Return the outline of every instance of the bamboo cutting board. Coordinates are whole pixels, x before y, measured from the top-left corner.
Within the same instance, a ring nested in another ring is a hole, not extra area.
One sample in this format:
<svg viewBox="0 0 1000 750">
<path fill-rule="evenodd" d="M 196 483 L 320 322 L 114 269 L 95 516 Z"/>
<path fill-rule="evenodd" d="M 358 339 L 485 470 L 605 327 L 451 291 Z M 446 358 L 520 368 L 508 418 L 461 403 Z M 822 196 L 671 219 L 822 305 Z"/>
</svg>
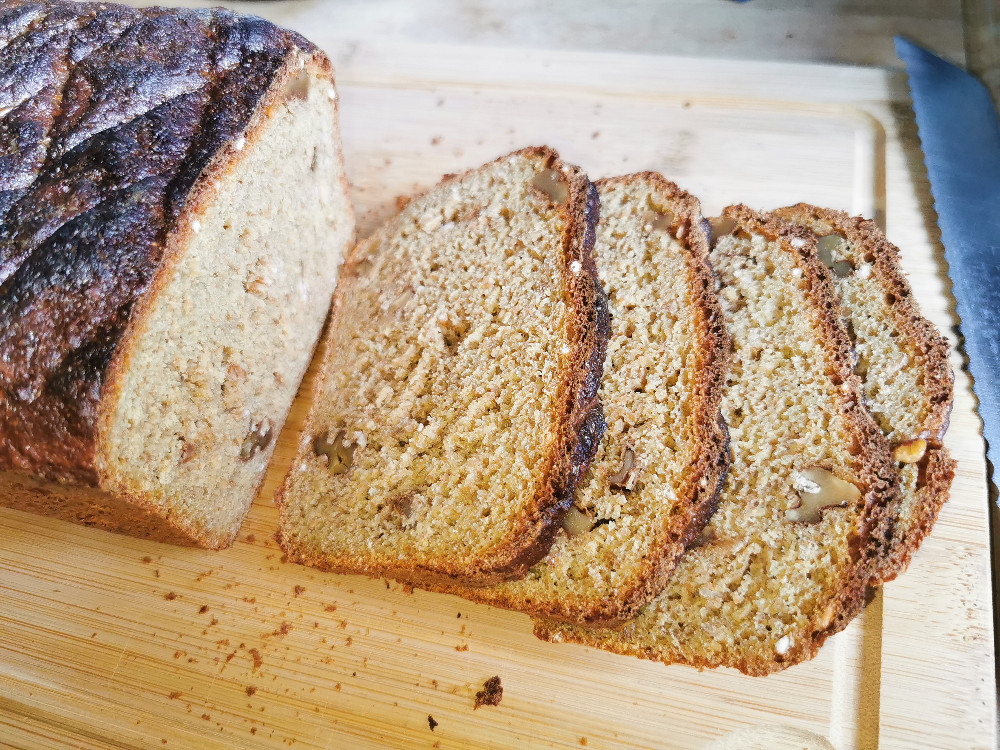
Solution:
<svg viewBox="0 0 1000 750">
<path fill-rule="evenodd" d="M 163 546 L 0 509 L 0 745 L 32 747 L 441 747 L 699 748 L 729 735 L 732 747 L 779 747 L 987 748 L 996 744 L 989 545 L 983 444 L 966 376 L 955 353 L 956 397 L 948 444 L 959 465 L 951 499 L 907 574 L 886 587 L 846 631 L 830 639 L 815 660 L 767 678 L 748 678 L 728 670 L 701 673 L 532 638 L 530 618 L 376 580 L 332 575 L 285 563 L 272 537 L 277 519 L 271 497 L 290 457 L 308 405 L 309 375 L 279 443 L 273 467 L 235 546 L 220 553 Z M 319 11 L 275 4 L 270 15 L 305 32 L 330 52 L 338 66 L 344 143 L 362 235 L 394 210 L 395 199 L 517 147 L 545 142 L 596 177 L 655 168 L 701 197 L 708 214 L 738 200 L 763 209 L 804 200 L 877 217 L 898 245 L 924 313 L 952 338 L 954 320 L 921 159 L 901 80 L 881 70 L 440 47 L 347 45 L 324 25 Z M 503 703 L 473 711 L 474 693 L 494 674 L 503 681 Z"/>
</svg>

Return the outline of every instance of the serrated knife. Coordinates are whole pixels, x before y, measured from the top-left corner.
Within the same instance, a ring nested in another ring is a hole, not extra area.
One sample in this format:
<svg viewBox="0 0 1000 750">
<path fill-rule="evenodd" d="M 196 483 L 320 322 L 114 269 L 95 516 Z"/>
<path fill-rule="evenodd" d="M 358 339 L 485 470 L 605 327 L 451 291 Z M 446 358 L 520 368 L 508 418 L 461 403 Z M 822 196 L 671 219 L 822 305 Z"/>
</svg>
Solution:
<svg viewBox="0 0 1000 750">
<path fill-rule="evenodd" d="M 962 332 L 987 447 L 987 456 L 995 467 L 1000 468 L 1000 288 L 1000 131 L 994 106 L 986 88 L 968 73 L 901 37 L 895 37 L 896 53 L 906 66 L 920 140 L 929 179 Z"/>
</svg>

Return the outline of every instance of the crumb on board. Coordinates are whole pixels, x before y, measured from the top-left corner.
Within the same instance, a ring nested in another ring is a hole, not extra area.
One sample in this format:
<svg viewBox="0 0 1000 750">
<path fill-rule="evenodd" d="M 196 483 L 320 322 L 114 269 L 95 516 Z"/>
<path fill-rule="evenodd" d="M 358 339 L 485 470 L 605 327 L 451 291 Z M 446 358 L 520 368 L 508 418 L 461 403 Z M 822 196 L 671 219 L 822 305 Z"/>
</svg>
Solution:
<svg viewBox="0 0 1000 750">
<path fill-rule="evenodd" d="M 209 608 L 208 605 L 202 605 L 199 609 L 199 614 L 203 614 L 207 612 L 208 612 Z"/>
<path fill-rule="evenodd" d="M 145 564 L 149 564 L 153 561 L 152 557 L 147 555 L 142 558 L 142 562 Z"/>
<path fill-rule="evenodd" d="M 174 592 L 169 592 L 164 595 L 165 599 L 169 601 L 176 599 L 178 595 Z"/>
<path fill-rule="evenodd" d="M 499 705 L 502 699 L 503 691 L 500 676 L 493 676 L 486 680 L 482 690 L 476 693 L 475 700 L 474 710 L 484 705 L 493 706 Z"/>
<path fill-rule="evenodd" d="M 250 544 L 254 544 L 256 542 L 255 535 L 251 534 L 249 534 L 245 539 L 246 542 Z"/>
<path fill-rule="evenodd" d="M 434 719 L 432 715 L 428 714 L 428 724 L 431 732 L 437 727 L 439 723 Z"/>
<path fill-rule="evenodd" d="M 300 585 L 294 585 L 294 596 L 297 597 L 306 591 L 305 587 Z"/>
<path fill-rule="evenodd" d="M 248 650 L 250 654 L 253 659 L 254 666 L 253 667 L 254 671 L 258 670 L 263 664 L 263 659 L 258 649 L 252 648 Z"/>
<path fill-rule="evenodd" d="M 245 690 L 246 693 L 248 697 L 253 696 L 257 691 L 257 687 L 255 686 L 247 686 Z"/>
<path fill-rule="evenodd" d="M 171 699 L 177 699 L 181 697 L 182 695 L 183 694 L 179 691 L 174 691 L 170 693 L 169 693 L 168 697 Z"/>
<path fill-rule="evenodd" d="M 286 621 L 281 624 L 278 629 L 269 633 L 262 634 L 261 638 L 278 637 L 283 637 L 291 631 L 292 627 L 290 623 Z"/>
<path fill-rule="evenodd" d="M 469 650 L 469 648 L 468 644 L 464 644 L 455 647 L 455 650 L 459 652 L 464 652 Z"/>
</svg>

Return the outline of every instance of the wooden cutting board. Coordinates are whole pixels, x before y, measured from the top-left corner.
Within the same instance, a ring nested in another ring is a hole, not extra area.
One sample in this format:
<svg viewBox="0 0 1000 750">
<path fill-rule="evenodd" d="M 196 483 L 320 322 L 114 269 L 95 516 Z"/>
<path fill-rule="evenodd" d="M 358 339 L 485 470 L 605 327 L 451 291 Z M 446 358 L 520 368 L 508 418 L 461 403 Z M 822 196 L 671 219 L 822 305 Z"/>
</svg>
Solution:
<svg viewBox="0 0 1000 750">
<path fill-rule="evenodd" d="M 287 465 L 308 405 L 309 375 L 279 444 L 273 467 L 235 546 L 221 554 L 159 545 L 0 509 L 0 745 L 35 747 L 479 747 L 698 748 L 729 735 L 732 747 L 987 748 L 996 743 L 994 657 L 984 449 L 966 375 L 955 353 L 956 397 L 948 444 L 959 464 L 950 502 L 907 573 L 883 590 L 847 630 L 830 639 L 815 660 L 767 678 L 748 678 L 726 669 L 703 673 L 532 638 L 530 618 L 376 580 L 325 574 L 285 562 L 272 538 L 277 520 L 271 497 Z M 707 213 L 738 200 L 763 209 L 804 200 L 877 217 L 903 251 L 903 261 L 924 311 L 952 340 L 955 320 L 911 112 L 899 76 L 872 69 L 422 46 L 361 46 L 340 41 L 312 5 L 284 4 L 258 8 L 305 32 L 332 53 L 339 71 L 344 146 L 363 234 L 394 210 L 395 198 L 432 186 L 443 173 L 467 169 L 516 147 L 546 142 L 595 177 L 657 169 L 702 197 Z M 474 695 L 493 674 L 503 679 L 503 703 L 474 711 Z"/>
</svg>

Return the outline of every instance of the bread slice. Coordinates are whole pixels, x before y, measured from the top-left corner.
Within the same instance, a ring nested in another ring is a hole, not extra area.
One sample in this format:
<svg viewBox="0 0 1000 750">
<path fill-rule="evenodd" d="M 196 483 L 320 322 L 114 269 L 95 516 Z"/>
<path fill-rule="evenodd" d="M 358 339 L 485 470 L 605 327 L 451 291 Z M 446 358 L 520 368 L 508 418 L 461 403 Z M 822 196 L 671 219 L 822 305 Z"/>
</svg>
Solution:
<svg viewBox="0 0 1000 750">
<path fill-rule="evenodd" d="M 545 639 L 575 641 L 645 658 L 700 667 L 730 666 L 750 675 L 765 675 L 811 657 L 826 637 L 842 628 L 860 611 L 876 557 L 888 506 L 894 501 L 895 475 L 887 442 L 861 403 L 861 382 L 853 372 L 852 353 L 828 269 L 818 260 L 814 236 L 773 217 L 734 205 L 718 220 L 711 258 L 721 283 L 720 297 L 734 352 L 721 408 L 731 431 L 732 464 L 716 511 L 700 536 L 688 549 L 659 595 L 621 628 L 590 628 L 538 621 L 535 634 Z"/>
<path fill-rule="evenodd" d="M 0 504 L 163 541 L 217 548 L 230 544 L 253 499 L 327 314 L 343 253 L 354 232 L 340 150 L 334 82 L 329 60 L 305 39 L 259 19 L 216 10 L 137 9 L 105 3 L 8 2 L 0 4 L 0 132 L 6 145 L 0 158 Z"/>
<path fill-rule="evenodd" d="M 821 259 L 831 268 L 857 358 L 855 370 L 862 380 L 868 407 L 893 447 L 893 458 L 898 462 L 901 484 L 901 503 L 890 530 L 890 540 L 874 582 L 892 580 L 907 567 L 912 555 L 931 528 L 948 494 L 956 464 L 942 444 L 951 411 L 954 377 L 948 362 L 948 343 L 927 319 L 923 318 L 899 266 L 899 249 L 889 242 L 874 222 L 803 203 L 775 211 L 779 217 L 812 230 L 817 235 Z"/>
<path fill-rule="evenodd" d="M 574 487 L 588 464 L 604 426 L 597 398 L 609 327 L 606 300 L 599 284 L 592 252 L 598 212 L 597 193 L 581 170 L 562 164 L 550 148 L 520 150 L 464 175 L 450 177 L 416 200 L 353 251 L 337 294 L 326 357 L 296 461 L 278 493 L 281 544 L 293 560 L 336 571 L 388 576 L 415 583 L 450 580 L 486 585 L 523 574 L 547 552 L 571 503 Z"/>
<path fill-rule="evenodd" d="M 720 401 L 729 346 L 708 259 L 708 240 L 697 199 L 653 172 L 598 181 L 601 210 L 595 253 L 612 312 L 612 331 L 599 395 L 609 428 L 550 553 L 521 579 L 483 588 L 445 589 L 473 600 L 568 621 L 605 622 L 627 619 L 660 591 L 687 544 L 699 532 L 714 508 L 728 461 L 725 426 L 720 424 Z"/>
</svg>

